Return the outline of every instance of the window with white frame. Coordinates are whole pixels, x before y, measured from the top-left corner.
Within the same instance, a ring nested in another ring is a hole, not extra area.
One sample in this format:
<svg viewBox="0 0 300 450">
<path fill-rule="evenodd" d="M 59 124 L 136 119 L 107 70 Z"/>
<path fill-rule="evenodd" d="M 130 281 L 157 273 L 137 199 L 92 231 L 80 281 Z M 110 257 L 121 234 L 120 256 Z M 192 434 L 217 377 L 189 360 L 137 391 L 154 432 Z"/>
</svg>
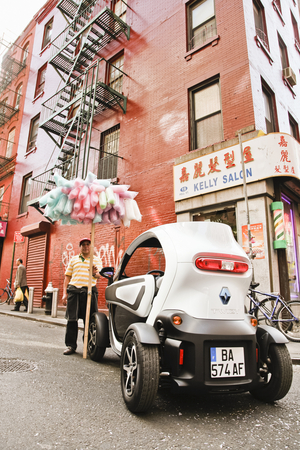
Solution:
<svg viewBox="0 0 300 450">
<path fill-rule="evenodd" d="M 289 117 L 290 135 L 293 136 L 298 142 L 299 140 L 299 129 L 298 124 L 295 120 L 291 115 L 289 112 Z"/>
<path fill-rule="evenodd" d="M 24 85 L 20 84 L 17 89 L 15 99 L 15 109 L 19 109 L 19 107 L 22 95 L 22 90 L 23 86 Z"/>
<path fill-rule="evenodd" d="M 123 72 L 124 58 L 124 54 L 122 54 L 113 59 L 109 61 L 109 65 L 108 84 L 109 86 L 116 91 L 122 94 L 123 80 Z"/>
<path fill-rule="evenodd" d="M 27 150 L 27 152 L 36 147 L 36 141 L 37 140 L 39 124 L 40 114 L 39 114 L 31 120 L 29 136 Z"/>
<path fill-rule="evenodd" d="M 45 26 L 44 30 L 44 34 L 43 38 L 42 47 L 41 47 L 42 49 L 46 47 L 51 40 L 52 31 L 53 27 L 53 17 Z"/>
<path fill-rule="evenodd" d="M 127 8 L 127 4 L 121 0 L 115 0 L 114 5 L 114 13 L 121 18 L 123 22 L 126 22 L 126 16 Z"/>
<path fill-rule="evenodd" d="M 14 144 L 15 134 L 16 128 L 13 128 L 9 133 L 8 135 L 6 151 L 6 157 L 9 158 L 13 155 L 12 154 Z"/>
<path fill-rule="evenodd" d="M 29 174 L 23 177 L 22 190 L 20 205 L 19 214 L 23 214 L 23 213 L 27 212 L 28 208 L 27 203 L 29 201 L 30 197 L 30 187 L 32 175 L 32 173 Z"/>
<path fill-rule="evenodd" d="M 218 77 L 190 91 L 191 99 L 191 114 L 192 118 L 191 129 L 191 134 L 192 138 L 191 149 L 203 148 L 223 140 L 223 130 L 221 104 L 220 83 Z"/>
<path fill-rule="evenodd" d="M 266 129 L 267 133 L 275 132 L 278 131 L 277 120 L 276 108 L 275 101 L 275 96 L 273 92 L 266 83 L 262 80 L 262 90 L 264 105 L 265 121 Z"/>
<path fill-rule="evenodd" d="M 198 47 L 202 45 L 211 38 L 217 34 L 216 20 L 215 15 L 215 4 L 214 0 L 198 0 L 193 2 L 188 5 L 188 33 L 189 41 L 188 50 L 192 50 L 193 48 Z"/>
<path fill-rule="evenodd" d="M 269 43 L 268 39 L 264 8 L 262 4 L 259 0 L 253 0 L 253 4 L 254 18 L 255 23 L 256 35 L 260 41 L 266 48 L 269 52 Z"/>
</svg>

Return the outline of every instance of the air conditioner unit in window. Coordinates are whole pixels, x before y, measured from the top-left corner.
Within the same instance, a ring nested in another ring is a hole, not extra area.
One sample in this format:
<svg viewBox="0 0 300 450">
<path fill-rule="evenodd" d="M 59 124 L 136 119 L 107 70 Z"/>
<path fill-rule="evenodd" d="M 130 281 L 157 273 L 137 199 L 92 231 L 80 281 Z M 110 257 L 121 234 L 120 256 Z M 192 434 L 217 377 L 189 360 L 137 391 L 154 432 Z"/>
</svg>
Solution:
<svg viewBox="0 0 300 450">
<path fill-rule="evenodd" d="M 283 69 L 283 77 L 288 81 L 291 86 L 297 85 L 296 76 L 294 72 L 291 67 L 287 67 Z"/>
</svg>

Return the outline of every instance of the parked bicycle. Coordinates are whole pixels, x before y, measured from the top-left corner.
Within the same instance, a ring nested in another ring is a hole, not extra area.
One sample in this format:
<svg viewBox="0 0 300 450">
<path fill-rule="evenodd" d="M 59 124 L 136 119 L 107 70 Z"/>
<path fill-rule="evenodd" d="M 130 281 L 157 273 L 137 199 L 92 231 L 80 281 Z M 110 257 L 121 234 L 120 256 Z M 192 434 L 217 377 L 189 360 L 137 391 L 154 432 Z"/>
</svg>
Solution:
<svg viewBox="0 0 300 450">
<path fill-rule="evenodd" d="M 256 290 L 260 283 L 251 282 L 249 290 L 248 297 L 250 300 L 250 308 L 248 313 L 256 316 L 260 324 L 264 323 L 278 328 L 290 341 L 300 342 L 300 324 L 299 320 L 300 314 L 300 301 L 296 300 L 294 301 L 286 302 L 282 296 L 278 293 L 266 293 Z"/>
<path fill-rule="evenodd" d="M 4 288 L 0 288 L 0 305 L 5 304 L 5 303 L 10 304 L 11 300 L 15 299 L 14 298 L 14 294 L 10 286 L 10 281 L 7 279 L 6 278 L 7 283 L 6 287 L 3 289 Z"/>
</svg>

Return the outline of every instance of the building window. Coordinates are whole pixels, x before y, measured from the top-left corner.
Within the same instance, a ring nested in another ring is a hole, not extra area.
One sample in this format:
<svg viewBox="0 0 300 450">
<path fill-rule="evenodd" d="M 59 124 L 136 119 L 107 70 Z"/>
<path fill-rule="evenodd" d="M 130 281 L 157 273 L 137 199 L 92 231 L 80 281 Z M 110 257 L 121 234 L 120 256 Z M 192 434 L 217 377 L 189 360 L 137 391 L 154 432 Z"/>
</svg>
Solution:
<svg viewBox="0 0 300 450">
<path fill-rule="evenodd" d="M 43 40 L 42 45 L 42 49 L 46 47 L 51 40 L 51 36 L 53 27 L 53 18 L 45 25 L 44 32 Z"/>
<path fill-rule="evenodd" d="M 23 213 L 27 212 L 28 208 L 27 203 L 29 201 L 30 197 L 30 188 L 32 173 L 29 174 L 23 177 L 22 190 L 22 194 L 21 198 L 19 214 L 23 214 Z"/>
<path fill-rule="evenodd" d="M 300 44 L 299 33 L 298 26 L 297 22 L 292 13 L 291 12 L 291 17 L 293 29 L 295 41 L 295 44 L 298 51 L 300 52 Z"/>
<path fill-rule="evenodd" d="M 126 22 L 126 16 L 127 8 L 127 4 L 125 3 L 121 0 L 115 0 L 114 5 L 114 13 L 124 22 Z"/>
<path fill-rule="evenodd" d="M 108 82 L 109 87 L 122 94 L 123 78 L 123 77 L 123 76 L 124 54 L 120 55 L 116 58 L 109 61 L 109 65 Z"/>
<path fill-rule="evenodd" d="M 113 179 L 117 178 L 118 154 L 119 150 L 120 126 L 119 124 L 101 134 L 100 151 L 100 155 L 98 175 L 98 179 Z"/>
<path fill-rule="evenodd" d="M 228 206 L 221 210 L 216 210 L 214 211 L 197 213 L 193 215 L 193 221 L 208 222 L 213 222 L 224 223 L 230 226 L 233 232 L 235 238 L 237 241 L 237 233 L 236 214 L 235 207 Z"/>
<path fill-rule="evenodd" d="M 255 21 L 256 36 L 259 40 L 266 48 L 269 52 L 269 45 L 267 33 L 267 29 L 266 25 L 264 8 L 261 3 L 257 0 L 253 0 L 254 19 Z"/>
<path fill-rule="evenodd" d="M 40 95 L 44 90 L 45 80 L 46 71 L 47 67 L 47 63 L 40 68 L 38 72 L 36 86 L 34 98 Z"/>
<path fill-rule="evenodd" d="M 12 152 L 14 144 L 15 134 L 16 128 L 13 128 L 9 133 L 8 135 L 6 151 L 6 157 L 9 158 L 12 156 Z"/>
<path fill-rule="evenodd" d="M 288 58 L 287 48 L 281 37 L 278 35 L 279 48 L 280 52 L 281 63 L 282 69 L 289 67 L 289 63 Z"/>
<path fill-rule="evenodd" d="M 29 51 L 29 43 L 26 43 L 24 47 L 23 46 L 22 57 L 22 64 L 24 64 L 25 66 L 26 63 Z"/>
<path fill-rule="evenodd" d="M 262 82 L 262 89 L 264 104 L 265 122 L 267 134 L 268 133 L 279 131 L 278 129 L 277 122 L 277 118 L 275 102 L 275 96 L 273 92 L 266 84 L 267 83 Z"/>
<path fill-rule="evenodd" d="M 221 99 L 219 79 L 215 79 L 191 91 L 192 117 L 192 144 L 191 146 L 192 150 L 199 148 L 203 148 L 223 140 L 223 131 L 221 105 Z"/>
<path fill-rule="evenodd" d="M 273 4 L 275 5 L 281 14 L 282 14 L 281 4 L 280 0 L 273 0 Z"/>
<path fill-rule="evenodd" d="M 19 107 L 22 95 L 22 89 L 23 85 L 21 84 L 20 84 L 17 89 L 15 99 L 15 109 L 19 109 Z"/>
<path fill-rule="evenodd" d="M 31 120 L 29 136 L 27 150 L 27 152 L 36 147 L 36 143 L 38 132 L 40 115 L 37 116 Z"/>
<path fill-rule="evenodd" d="M 289 113 L 289 117 L 290 135 L 293 136 L 298 142 L 299 140 L 299 129 L 298 124 Z"/>
<path fill-rule="evenodd" d="M 188 6 L 188 36 L 189 40 L 188 51 L 194 48 L 202 45 L 208 40 L 217 34 L 215 13 L 215 9 L 214 0 L 199 0 L 192 3 Z"/>
</svg>

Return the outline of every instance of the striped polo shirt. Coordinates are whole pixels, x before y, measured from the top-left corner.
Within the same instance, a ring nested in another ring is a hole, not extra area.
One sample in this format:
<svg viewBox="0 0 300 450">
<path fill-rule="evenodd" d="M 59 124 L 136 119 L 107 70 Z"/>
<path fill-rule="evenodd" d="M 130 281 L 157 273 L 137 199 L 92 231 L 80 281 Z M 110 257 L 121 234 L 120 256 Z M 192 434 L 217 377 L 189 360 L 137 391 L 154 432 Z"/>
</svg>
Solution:
<svg viewBox="0 0 300 450">
<path fill-rule="evenodd" d="M 89 273 L 90 259 L 89 257 L 83 260 L 81 255 L 77 255 L 72 257 L 66 270 L 65 275 L 71 277 L 70 284 L 78 288 L 80 288 L 84 286 L 88 287 Z M 97 267 L 99 272 L 102 268 L 102 262 L 98 257 L 94 255 L 93 258 L 93 265 Z M 92 276 L 92 286 L 96 286 L 97 279 Z"/>
</svg>

